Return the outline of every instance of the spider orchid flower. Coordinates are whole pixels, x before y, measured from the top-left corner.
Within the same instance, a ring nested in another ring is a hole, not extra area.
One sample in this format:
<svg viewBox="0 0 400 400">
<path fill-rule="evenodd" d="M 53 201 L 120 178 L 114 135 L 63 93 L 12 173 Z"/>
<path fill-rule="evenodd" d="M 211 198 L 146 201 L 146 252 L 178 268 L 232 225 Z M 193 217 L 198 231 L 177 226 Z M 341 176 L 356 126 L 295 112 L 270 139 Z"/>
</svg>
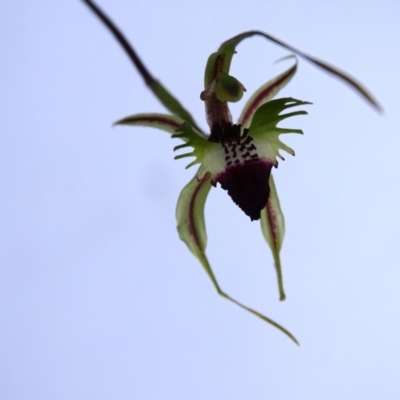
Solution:
<svg viewBox="0 0 400 400">
<path fill-rule="evenodd" d="M 228 103 L 240 101 L 246 88 L 229 73 L 231 62 L 237 46 L 242 40 L 256 35 L 261 36 L 287 49 L 329 73 L 347 82 L 379 111 L 381 106 L 360 84 L 343 72 L 292 47 L 268 34 L 258 31 L 251 31 L 240 34 L 223 43 L 218 50 L 210 55 L 205 69 L 204 88 L 199 97 L 204 102 L 209 133 L 205 133 L 197 124 L 191 115 L 169 91 L 151 75 L 127 40 L 107 16 L 91 0 L 83 0 L 102 21 L 124 49 L 150 89 L 171 114 L 148 113 L 132 115 L 117 121 L 116 124 L 157 128 L 171 134 L 172 138 L 181 139 L 183 143 L 175 147 L 174 151 L 191 150 L 177 155 L 175 159 L 195 157 L 186 168 L 199 164 L 193 178 L 182 190 L 178 200 L 176 211 L 177 228 L 181 239 L 201 263 L 219 294 L 279 329 L 297 343 L 295 337 L 283 327 L 271 319 L 237 301 L 222 290 L 214 274 L 206 255 L 207 241 L 204 214 L 205 203 L 210 189 L 218 184 L 225 190 L 231 198 L 251 220 L 260 220 L 262 233 L 272 252 L 277 276 L 280 300 L 285 300 L 281 268 L 280 251 L 284 235 L 284 219 L 271 171 L 278 166 L 278 159 L 282 159 L 281 150 L 294 156 L 294 151 L 278 139 L 280 135 L 290 133 L 302 134 L 301 129 L 283 128 L 277 126 L 281 121 L 290 117 L 307 114 L 304 110 L 290 110 L 294 107 L 304 106 L 310 103 L 292 98 L 272 99 L 292 79 L 297 69 L 297 59 L 292 67 L 280 75 L 264 84 L 250 97 L 236 123 L 233 122 Z"/>
</svg>

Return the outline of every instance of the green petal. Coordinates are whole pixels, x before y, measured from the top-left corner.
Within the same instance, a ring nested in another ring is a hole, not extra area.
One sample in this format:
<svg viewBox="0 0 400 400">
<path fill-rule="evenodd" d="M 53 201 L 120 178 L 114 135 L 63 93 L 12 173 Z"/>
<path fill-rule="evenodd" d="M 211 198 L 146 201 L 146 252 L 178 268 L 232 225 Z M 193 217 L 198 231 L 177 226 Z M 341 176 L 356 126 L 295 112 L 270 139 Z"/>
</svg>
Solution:
<svg viewBox="0 0 400 400">
<path fill-rule="evenodd" d="M 255 310 L 244 305 L 230 296 L 221 289 L 205 254 L 207 240 L 205 227 L 204 212 L 205 202 L 211 186 L 211 173 L 206 173 L 200 178 L 196 175 L 182 191 L 179 197 L 176 211 L 177 227 L 180 238 L 188 247 L 200 262 L 211 280 L 218 294 L 275 327 L 286 335 L 298 345 L 298 340 L 287 330 L 276 322 Z"/>
<path fill-rule="evenodd" d="M 259 88 L 249 99 L 244 107 L 237 123 L 242 125 L 242 129 L 248 128 L 254 115 L 258 108 L 273 98 L 292 78 L 296 72 L 297 68 L 297 60 L 295 65 L 290 68 L 282 74 L 271 80 Z"/>
<path fill-rule="evenodd" d="M 280 299 L 282 302 L 286 298 L 283 285 L 282 271 L 281 269 L 280 252 L 284 238 L 285 230 L 284 217 L 280 205 L 272 174 L 269 181 L 270 189 L 270 195 L 266 206 L 261 213 L 261 226 L 264 237 L 271 249 L 274 260 L 277 276 Z"/>
<path fill-rule="evenodd" d="M 191 115 L 173 95 L 158 81 L 154 78 L 131 45 L 119 29 L 103 11 L 93 2 L 89 0 L 84 0 L 84 2 L 103 23 L 109 30 L 126 53 L 141 76 L 148 87 L 158 99 L 170 112 L 193 125 L 193 126 L 197 127 L 196 123 Z"/>
<path fill-rule="evenodd" d="M 124 118 L 115 122 L 114 125 L 123 125 L 142 126 L 155 128 L 163 130 L 169 133 L 174 134 L 181 126 L 184 122 L 181 118 L 174 116 L 165 114 L 151 113 L 144 114 L 137 114 L 130 116 Z"/>
<path fill-rule="evenodd" d="M 368 90 L 359 82 L 348 74 L 325 62 L 317 59 L 305 53 L 266 33 L 259 31 L 249 31 L 238 35 L 228 40 L 221 45 L 217 53 L 213 53 L 215 54 L 224 56 L 222 70 L 227 73 L 229 72 L 231 62 L 237 45 L 243 40 L 256 35 L 261 36 L 289 50 L 330 74 L 342 80 L 350 86 L 379 112 L 381 112 L 382 108 L 378 102 Z"/>
</svg>

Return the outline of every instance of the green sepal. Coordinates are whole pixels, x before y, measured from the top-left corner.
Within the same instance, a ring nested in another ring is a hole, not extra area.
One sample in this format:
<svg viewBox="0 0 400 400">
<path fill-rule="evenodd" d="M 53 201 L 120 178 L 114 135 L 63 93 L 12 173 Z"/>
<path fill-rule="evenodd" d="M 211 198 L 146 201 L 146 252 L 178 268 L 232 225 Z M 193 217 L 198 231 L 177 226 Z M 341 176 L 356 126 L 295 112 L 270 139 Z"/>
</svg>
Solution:
<svg viewBox="0 0 400 400">
<path fill-rule="evenodd" d="M 204 216 L 205 201 L 211 188 L 211 180 L 212 178 L 210 173 L 206 173 L 201 177 L 195 176 L 182 190 L 178 200 L 176 212 L 177 228 L 180 238 L 188 247 L 191 252 L 200 262 L 213 284 L 219 295 L 232 302 L 238 306 L 277 328 L 297 344 L 299 344 L 296 338 L 287 330 L 276 322 L 255 310 L 246 306 L 230 296 L 221 289 L 205 253 L 207 241 Z"/>
<path fill-rule="evenodd" d="M 217 58 L 219 54 L 215 52 L 208 57 L 205 70 L 204 77 L 204 87 L 206 88 L 211 85 L 214 80 L 215 82 L 215 76 L 214 68 Z"/>
<path fill-rule="evenodd" d="M 180 239 L 188 246 L 191 252 L 195 255 L 206 270 L 212 280 L 214 275 L 209 271 L 210 267 L 205 252 L 207 241 L 205 226 L 204 213 L 205 202 L 211 188 L 211 174 L 207 173 L 201 178 L 195 176 L 182 190 L 178 200 L 176 211 L 177 227 Z"/>
<path fill-rule="evenodd" d="M 277 275 L 278 286 L 280 299 L 281 301 L 285 300 L 286 296 L 284 291 L 283 280 L 280 257 L 280 252 L 284 238 L 285 230 L 284 216 L 282 212 L 273 177 L 271 175 L 269 180 L 270 192 L 269 198 L 266 207 L 261 212 L 261 226 L 263 235 L 271 250 Z"/>
<path fill-rule="evenodd" d="M 228 40 L 223 43 L 215 54 L 217 54 L 216 58 L 220 57 L 222 60 L 222 64 L 221 68 L 224 72 L 229 73 L 232 58 L 236 51 L 236 46 L 244 39 L 254 36 L 260 36 L 280 46 L 285 48 L 290 51 L 303 58 L 314 65 L 328 73 L 340 79 L 349 85 L 374 108 L 379 112 L 382 112 L 382 108 L 378 102 L 368 90 L 359 82 L 357 80 L 346 73 L 321 60 L 309 55 L 282 41 L 269 34 L 259 31 L 247 31 Z"/>
</svg>

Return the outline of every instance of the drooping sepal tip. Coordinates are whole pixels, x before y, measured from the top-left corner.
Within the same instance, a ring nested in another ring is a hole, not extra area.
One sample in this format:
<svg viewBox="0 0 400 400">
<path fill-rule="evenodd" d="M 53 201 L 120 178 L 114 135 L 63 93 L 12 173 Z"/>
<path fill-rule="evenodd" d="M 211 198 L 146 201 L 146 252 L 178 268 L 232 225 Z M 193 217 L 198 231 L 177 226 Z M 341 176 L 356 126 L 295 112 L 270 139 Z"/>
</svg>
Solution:
<svg viewBox="0 0 400 400">
<path fill-rule="evenodd" d="M 274 181 L 272 174 L 269 181 L 270 194 L 268 201 L 261 213 L 261 227 L 263 235 L 271 250 L 274 259 L 274 263 L 277 276 L 279 295 L 281 301 L 285 300 L 286 297 L 284 289 L 282 271 L 280 256 L 280 252 L 284 238 L 285 230 L 284 216 L 281 208 Z"/>
<path fill-rule="evenodd" d="M 236 300 L 221 289 L 205 253 L 207 241 L 204 216 L 204 210 L 205 202 L 211 187 L 211 174 L 207 173 L 202 176 L 195 176 L 183 189 L 179 197 L 176 211 L 177 227 L 180 238 L 188 247 L 200 262 L 213 284 L 219 295 L 232 302 L 241 308 L 256 316 L 275 327 L 291 339 L 295 344 L 300 345 L 296 338 L 286 329 L 282 326 L 266 316 Z"/>
</svg>

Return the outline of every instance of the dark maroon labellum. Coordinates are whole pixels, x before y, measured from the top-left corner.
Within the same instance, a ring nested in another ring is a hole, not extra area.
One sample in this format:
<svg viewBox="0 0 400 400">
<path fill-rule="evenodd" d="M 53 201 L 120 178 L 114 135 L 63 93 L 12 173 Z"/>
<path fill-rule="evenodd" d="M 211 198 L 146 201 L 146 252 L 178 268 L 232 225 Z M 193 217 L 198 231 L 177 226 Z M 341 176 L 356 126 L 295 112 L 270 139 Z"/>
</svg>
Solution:
<svg viewBox="0 0 400 400">
<path fill-rule="evenodd" d="M 261 216 L 261 211 L 266 205 L 270 194 L 269 179 L 273 164 L 265 159 L 260 159 L 257 153 L 257 149 L 253 142 L 253 138 L 249 134 L 249 129 L 242 130 L 240 125 L 234 125 L 227 123 L 222 129 L 218 127 L 212 130 L 209 140 L 218 143 L 223 147 L 225 154 L 225 159 L 227 168 L 214 179 L 213 184 L 220 183 L 222 188 L 226 190 L 234 202 L 253 220 L 259 220 Z"/>
<path fill-rule="evenodd" d="M 259 160 L 248 163 L 234 165 L 228 168 L 216 177 L 216 182 L 220 183 L 222 188 L 226 190 L 234 202 L 253 220 L 259 220 L 261 211 L 266 205 L 270 194 L 269 181 L 272 165 L 267 160 Z"/>
</svg>

